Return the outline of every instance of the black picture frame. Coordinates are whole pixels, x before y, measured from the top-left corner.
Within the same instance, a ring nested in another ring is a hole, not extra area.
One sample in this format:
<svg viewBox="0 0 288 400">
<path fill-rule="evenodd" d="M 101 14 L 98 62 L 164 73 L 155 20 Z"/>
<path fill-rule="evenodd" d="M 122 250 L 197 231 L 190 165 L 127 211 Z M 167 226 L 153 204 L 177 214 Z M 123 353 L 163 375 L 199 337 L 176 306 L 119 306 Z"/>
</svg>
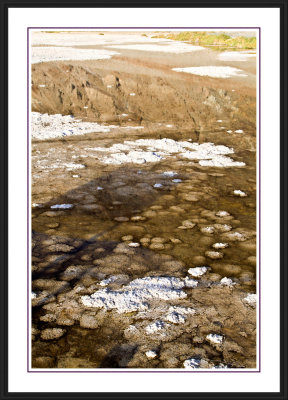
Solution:
<svg viewBox="0 0 288 400">
<path fill-rule="evenodd" d="M 1 239 L 0 264 L 1 278 L 0 282 L 1 286 L 1 354 L 0 358 L 1 366 L 1 390 L 0 399 L 21 398 L 54 399 L 52 400 L 69 398 L 76 399 L 94 398 L 101 399 L 132 399 L 136 398 L 143 399 L 202 399 L 225 398 L 250 399 L 254 398 L 288 399 L 287 382 L 287 339 L 288 335 L 287 326 L 287 288 L 288 284 L 287 275 L 288 262 L 287 257 L 287 228 L 288 224 L 287 211 L 288 200 L 287 195 L 287 183 L 288 179 L 287 156 L 288 152 L 287 139 L 288 133 L 287 120 L 287 37 L 288 5 L 287 0 L 255 0 L 251 1 L 245 0 L 225 0 L 220 1 L 210 0 L 181 0 L 175 5 L 162 1 L 149 1 L 135 4 L 129 1 L 119 2 L 112 0 L 86 1 L 84 2 L 63 0 L 56 2 L 51 0 L 39 2 L 35 0 L 25 1 L 1 0 L 1 17 L 0 21 L 1 37 L 1 122 L 0 138 L 1 142 L 0 149 L 1 153 L 0 160 L 1 166 L 0 170 L 1 176 Z M 59 393 L 45 392 L 8 392 L 8 385 L 8 267 L 9 263 L 8 256 L 8 170 L 8 74 L 8 13 L 10 8 L 26 8 L 57 7 L 66 8 L 84 8 L 89 7 L 98 8 L 102 7 L 133 8 L 145 7 L 160 8 L 198 8 L 221 8 L 225 7 L 232 8 L 280 8 L 280 44 L 281 48 L 280 69 L 281 82 L 280 115 L 281 136 L 280 183 L 281 187 L 280 196 L 281 221 L 280 244 L 281 274 L 280 283 L 281 290 L 280 294 L 280 312 L 281 316 L 280 333 L 281 350 L 280 355 L 280 392 L 276 393 L 248 392 L 215 393 L 203 392 L 190 392 L 152 393 L 144 392 L 126 393 L 122 392 L 116 393 L 110 392 L 78 393 L 63 392 Z"/>
</svg>

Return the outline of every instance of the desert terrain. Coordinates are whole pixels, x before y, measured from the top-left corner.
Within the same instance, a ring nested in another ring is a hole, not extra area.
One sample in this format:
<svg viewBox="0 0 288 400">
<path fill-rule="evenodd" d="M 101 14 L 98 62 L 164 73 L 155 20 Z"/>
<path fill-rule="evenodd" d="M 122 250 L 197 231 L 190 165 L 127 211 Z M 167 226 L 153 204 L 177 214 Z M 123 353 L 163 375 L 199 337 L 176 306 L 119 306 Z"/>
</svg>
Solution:
<svg viewBox="0 0 288 400">
<path fill-rule="evenodd" d="M 31 146 L 32 216 L 31 270 L 32 290 L 32 368 L 83 369 L 113 368 L 148 369 L 231 369 L 256 368 L 256 263 L 256 159 L 256 52 L 222 48 L 216 49 L 152 37 L 152 32 L 104 32 L 52 33 L 36 32 L 32 34 L 31 59 L 31 105 L 30 124 Z"/>
</svg>

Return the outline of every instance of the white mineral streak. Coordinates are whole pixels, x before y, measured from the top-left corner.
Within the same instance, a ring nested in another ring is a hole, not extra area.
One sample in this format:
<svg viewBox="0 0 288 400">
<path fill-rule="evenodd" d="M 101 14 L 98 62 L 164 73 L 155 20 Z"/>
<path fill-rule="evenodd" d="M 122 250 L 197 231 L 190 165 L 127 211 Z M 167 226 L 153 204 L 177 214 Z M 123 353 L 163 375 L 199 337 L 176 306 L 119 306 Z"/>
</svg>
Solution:
<svg viewBox="0 0 288 400">
<path fill-rule="evenodd" d="M 236 52 L 238 51 L 232 52 L 227 51 L 219 54 L 217 58 L 220 60 L 227 61 L 246 61 L 250 58 L 255 58 L 256 56 L 256 54 L 252 53 L 240 52 Z"/>
<path fill-rule="evenodd" d="M 223 340 L 223 336 L 222 336 L 218 334 L 208 334 L 206 337 L 206 338 L 210 343 L 215 344 L 222 344 Z"/>
<path fill-rule="evenodd" d="M 157 357 L 157 352 L 153 350 L 149 350 L 145 352 L 145 354 L 148 359 L 153 359 Z"/>
<path fill-rule="evenodd" d="M 184 72 L 197 75 L 203 76 L 207 76 L 217 78 L 243 77 L 245 77 L 248 75 L 241 73 L 244 72 L 240 69 L 235 68 L 227 66 L 202 66 L 200 67 L 193 67 L 177 68 L 173 68 L 174 71 L 180 72 Z"/>
<path fill-rule="evenodd" d="M 248 303 L 249 305 L 254 306 L 256 305 L 257 299 L 257 295 L 255 294 L 248 294 L 244 299 L 244 301 Z"/>
<path fill-rule="evenodd" d="M 177 54 L 193 52 L 201 50 L 204 50 L 204 47 L 196 46 L 189 44 L 178 42 L 166 40 L 162 42 L 164 44 L 134 44 L 116 45 L 108 46 L 109 48 L 113 48 L 125 50 L 132 50 L 143 51 L 156 52 L 175 53 Z"/>
<path fill-rule="evenodd" d="M 207 267 L 203 266 L 204 267 L 200 267 L 190 268 L 188 271 L 189 274 L 195 277 L 198 277 L 204 275 L 207 271 L 208 270 Z"/>
<path fill-rule="evenodd" d="M 201 144 L 184 141 L 176 141 L 172 139 L 165 138 L 163 139 L 139 139 L 135 141 L 124 141 L 124 143 L 113 144 L 111 147 L 102 148 L 102 147 L 89 148 L 85 149 L 99 153 L 98 157 L 100 161 L 106 164 L 118 164 L 135 163 L 140 164 L 150 162 L 155 162 L 163 160 L 170 156 L 174 156 L 178 154 L 181 158 L 192 160 L 199 160 L 199 164 L 203 166 L 228 167 L 240 167 L 246 164 L 242 162 L 236 162 L 226 154 L 234 154 L 234 149 L 221 145 L 215 145 L 212 143 L 205 143 Z M 169 175 L 173 171 L 167 171 Z M 143 147 L 147 149 L 144 150 L 140 149 Z"/>
<path fill-rule="evenodd" d="M 244 131 L 239 129 L 240 130 L 235 130 L 235 133 L 244 133 Z"/>
<path fill-rule="evenodd" d="M 178 175 L 178 173 L 173 171 L 167 171 L 163 172 L 163 175 L 167 177 L 173 177 Z"/>
<path fill-rule="evenodd" d="M 147 334 L 152 334 L 158 332 L 167 327 L 167 324 L 164 322 L 160 320 L 158 320 L 154 322 L 147 326 L 146 326 L 145 330 Z"/>
<path fill-rule="evenodd" d="M 83 122 L 80 120 L 75 120 L 71 115 L 64 116 L 60 114 L 55 114 L 51 115 L 47 114 L 41 114 L 37 112 L 31 112 L 31 130 L 33 139 L 46 139 L 62 137 L 74 135 L 83 135 L 88 133 L 97 132 L 110 132 L 109 126 L 102 126 L 97 123 L 87 122 Z"/>
<path fill-rule="evenodd" d="M 240 190 L 234 190 L 233 193 L 235 196 L 244 197 L 248 196 L 247 195 L 246 193 Z"/>
<path fill-rule="evenodd" d="M 200 366 L 201 360 L 199 359 L 192 358 L 190 359 L 185 360 L 183 364 L 185 369 L 193 369 L 200 368 Z"/>
<path fill-rule="evenodd" d="M 89 296 L 82 296 L 81 299 L 83 304 L 88 307 L 95 307 L 104 308 L 107 310 L 115 309 L 118 313 L 122 313 L 136 311 L 143 311 L 149 309 L 149 300 L 161 299 L 162 300 L 172 300 L 185 298 L 187 297 L 186 293 L 182 290 L 185 286 L 185 281 L 181 279 L 173 277 L 146 277 L 134 280 L 127 285 L 118 290 L 110 290 L 107 288 L 96 291 L 95 293 Z"/>
<path fill-rule="evenodd" d="M 56 47 L 52 46 L 38 47 L 33 46 L 32 49 L 31 63 L 33 64 L 35 63 L 55 61 L 80 60 L 97 60 L 110 59 L 113 55 L 120 54 L 116 52 L 103 49 L 78 49 L 70 47 Z"/>
<path fill-rule="evenodd" d="M 53 205 L 49 208 L 54 209 L 69 209 L 73 207 L 73 205 L 71 204 L 57 204 Z"/>
</svg>

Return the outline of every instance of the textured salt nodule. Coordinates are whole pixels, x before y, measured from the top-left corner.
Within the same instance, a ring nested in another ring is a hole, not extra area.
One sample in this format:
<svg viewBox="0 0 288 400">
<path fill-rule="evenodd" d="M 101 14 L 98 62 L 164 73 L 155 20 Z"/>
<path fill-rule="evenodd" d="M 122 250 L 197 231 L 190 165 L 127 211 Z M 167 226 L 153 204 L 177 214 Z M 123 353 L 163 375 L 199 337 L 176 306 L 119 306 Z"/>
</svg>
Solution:
<svg viewBox="0 0 288 400">
<path fill-rule="evenodd" d="M 168 321 L 174 323 L 174 324 L 185 323 L 186 319 L 185 315 L 193 315 L 195 314 L 195 310 L 189 307 L 174 306 L 170 306 L 172 307 L 169 307 L 168 313 L 165 318 Z"/>
<path fill-rule="evenodd" d="M 153 323 L 147 326 L 146 326 L 145 330 L 147 334 L 152 334 L 158 332 L 167 327 L 167 324 L 164 322 L 160 320 L 158 320 Z"/>
<path fill-rule="evenodd" d="M 223 340 L 223 336 L 218 334 L 208 334 L 206 337 L 206 338 L 210 343 L 215 344 L 222 344 Z"/>
<path fill-rule="evenodd" d="M 228 78 L 236 76 L 237 77 L 245 77 L 249 76 L 241 73 L 244 72 L 240 69 L 235 68 L 226 66 L 201 66 L 197 67 L 174 68 L 171 70 L 178 72 L 184 72 L 197 75 L 203 76 L 207 76 L 217 78 Z"/>
<path fill-rule="evenodd" d="M 228 243 L 215 243 L 211 246 L 216 249 L 220 249 L 227 248 L 229 246 Z"/>
<path fill-rule="evenodd" d="M 243 300 L 247 303 L 252 306 L 255 306 L 257 301 L 257 295 L 255 294 L 248 294 Z"/>
<path fill-rule="evenodd" d="M 152 186 L 155 188 L 161 188 L 164 186 L 162 185 L 163 184 L 157 183 Z"/>
<path fill-rule="evenodd" d="M 234 190 L 233 193 L 235 196 L 244 197 L 248 196 L 247 195 L 246 193 L 240 190 Z"/>
<path fill-rule="evenodd" d="M 187 297 L 186 293 L 180 289 L 185 288 L 185 282 L 179 278 L 169 277 L 146 277 L 134 280 L 128 285 L 118 290 L 101 289 L 90 296 L 82 296 L 81 299 L 83 304 L 88 307 L 95 307 L 104 308 L 108 310 L 116 309 L 118 313 L 122 313 L 136 311 L 143 311 L 149 308 L 148 300 L 158 299 L 167 300 L 181 299 Z"/>
<path fill-rule="evenodd" d="M 185 323 L 186 319 L 182 314 L 175 312 L 177 311 L 173 311 L 166 315 L 165 319 L 170 322 L 175 323 L 173 324 Z"/>
<path fill-rule="evenodd" d="M 186 277 L 184 278 L 185 286 L 189 288 L 193 288 L 197 287 L 198 283 L 199 282 L 195 280 L 188 277 Z"/>
<path fill-rule="evenodd" d="M 37 294 L 36 293 L 32 291 L 31 296 L 31 298 L 32 300 L 37 298 Z"/>
<path fill-rule="evenodd" d="M 209 226 L 201 228 L 201 232 L 204 233 L 213 234 L 215 232 L 215 228 L 212 226 Z"/>
<path fill-rule="evenodd" d="M 76 49 L 71 47 L 67 47 L 61 46 L 62 47 L 47 46 L 44 47 L 40 46 L 32 47 L 32 51 L 31 62 L 33 64 L 43 62 L 57 61 L 70 60 L 97 60 L 110 59 L 114 55 L 120 54 L 117 52 L 104 49 Z"/>
<path fill-rule="evenodd" d="M 135 248 L 140 247 L 140 243 L 136 242 L 132 242 L 127 245 L 130 247 Z"/>
<path fill-rule="evenodd" d="M 83 122 L 80 120 L 76 120 L 70 115 L 64 116 L 60 114 L 55 114 L 51 115 L 47 114 L 41 114 L 37 112 L 31 112 L 31 125 L 32 139 L 38 139 L 42 140 L 46 139 L 62 137 L 76 135 L 83 135 L 88 133 L 99 132 L 110 132 L 109 126 L 102 126 L 97 123 L 87 122 Z"/>
<path fill-rule="evenodd" d="M 208 268 L 204 266 L 202 267 L 200 267 L 190 268 L 188 271 L 189 274 L 195 277 L 198 277 L 204 275 L 208 270 Z"/>
<path fill-rule="evenodd" d="M 220 283 L 222 286 L 226 286 L 231 287 L 236 284 L 235 283 L 235 282 L 232 281 L 232 279 L 225 277 L 221 279 Z"/>
<path fill-rule="evenodd" d="M 157 357 L 157 352 L 153 350 L 149 350 L 145 352 L 145 354 L 148 359 L 153 359 Z"/>
<path fill-rule="evenodd" d="M 200 368 L 201 359 L 200 361 L 200 359 L 192 358 L 190 359 L 185 360 L 183 364 L 185 369 L 195 369 Z"/>
<path fill-rule="evenodd" d="M 74 206 L 71 204 L 55 204 L 57 205 L 53 205 L 49 208 L 54 209 L 70 209 Z"/>
</svg>

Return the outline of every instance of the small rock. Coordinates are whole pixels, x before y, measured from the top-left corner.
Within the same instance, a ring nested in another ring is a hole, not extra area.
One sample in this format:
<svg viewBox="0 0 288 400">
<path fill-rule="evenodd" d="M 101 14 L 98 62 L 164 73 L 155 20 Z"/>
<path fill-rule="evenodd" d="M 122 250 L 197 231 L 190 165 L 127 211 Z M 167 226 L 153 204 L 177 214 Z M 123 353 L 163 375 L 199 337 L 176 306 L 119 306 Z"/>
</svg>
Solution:
<svg viewBox="0 0 288 400">
<path fill-rule="evenodd" d="M 129 218 L 127 217 L 115 217 L 114 220 L 118 222 L 125 222 L 129 221 Z"/>
<path fill-rule="evenodd" d="M 149 247 L 150 249 L 155 250 L 161 250 L 165 249 L 165 248 L 164 244 L 160 243 L 151 243 L 151 245 Z"/>
<path fill-rule="evenodd" d="M 81 316 L 80 321 L 80 326 L 84 328 L 92 329 L 96 329 L 99 325 L 98 321 L 96 317 L 92 315 L 85 315 L 85 314 Z"/>
<path fill-rule="evenodd" d="M 46 328 L 48 329 L 44 329 L 41 333 L 41 338 L 44 340 L 52 340 L 57 339 L 63 336 L 66 332 L 66 330 L 65 329 L 57 328 Z"/>
<path fill-rule="evenodd" d="M 213 251 L 206 251 L 205 254 L 205 256 L 210 258 L 213 259 L 219 259 L 223 258 L 223 254 L 219 252 Z"/>
<path fill-rule="evenodd" d="M 131 235 L 125 235 L 127 236 L 123 236 L 121 237 L 122 241 L 128 241 L 133 240 L 133 236 Z"/>
</svg>

